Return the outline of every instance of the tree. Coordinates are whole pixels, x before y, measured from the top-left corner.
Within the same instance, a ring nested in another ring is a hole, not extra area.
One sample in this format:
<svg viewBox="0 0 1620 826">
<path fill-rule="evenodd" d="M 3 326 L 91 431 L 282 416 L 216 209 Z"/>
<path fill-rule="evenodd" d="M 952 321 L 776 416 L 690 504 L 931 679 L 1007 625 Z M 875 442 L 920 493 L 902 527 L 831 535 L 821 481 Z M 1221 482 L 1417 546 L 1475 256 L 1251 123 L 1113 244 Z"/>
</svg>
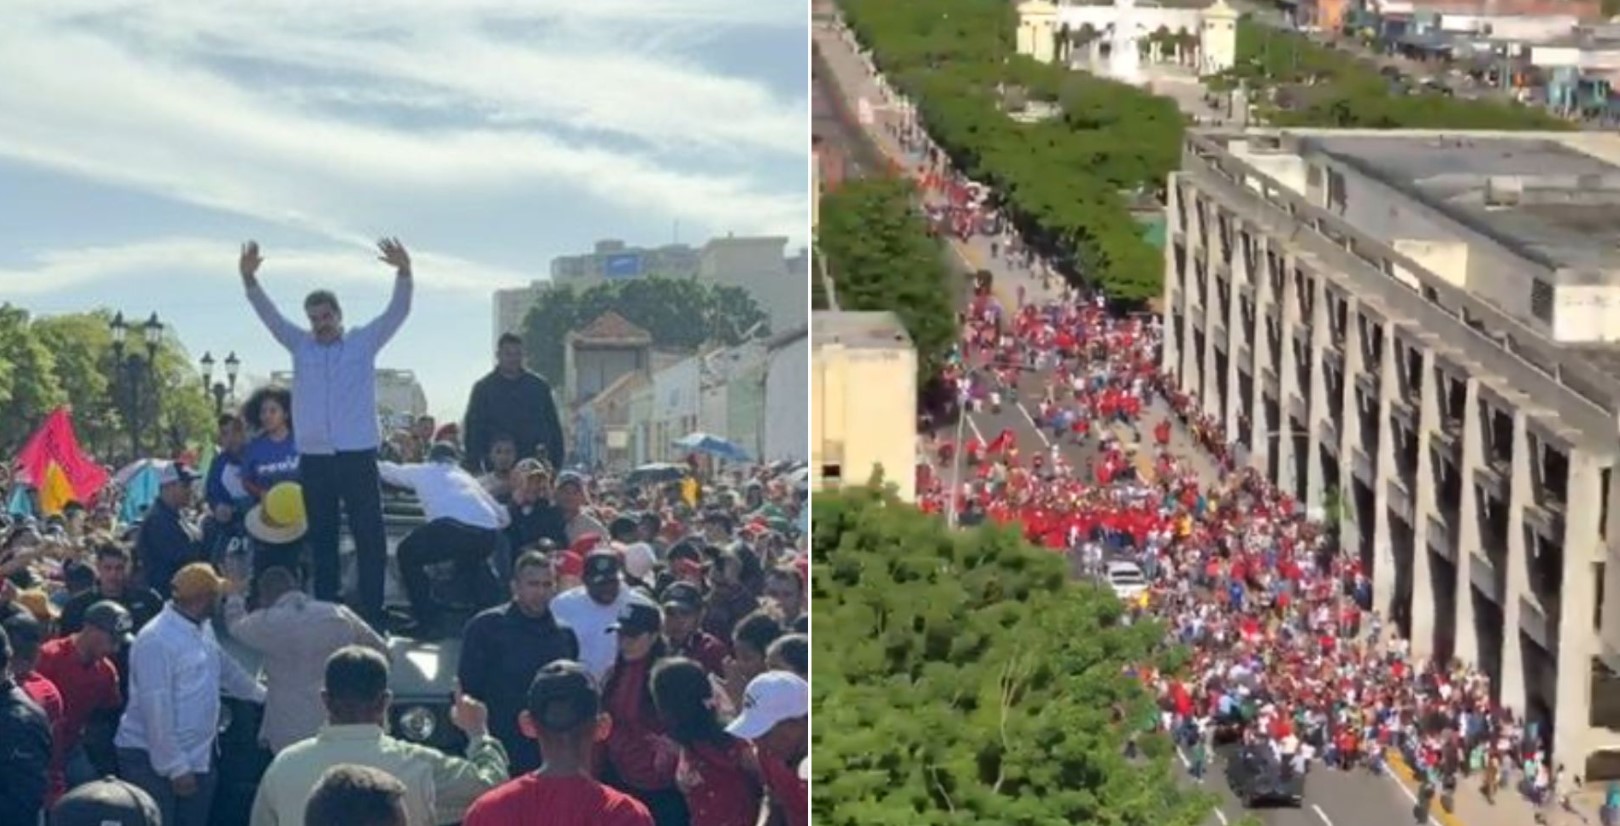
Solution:
<svg viewBox="0 0 1620 826">
<path fill-rule="evenodd" d="M 128 459 L 127 382 L 117 376 L 111 347 L 110 324 L 112 313 L 106 310 L 33 318 L 23 308 L 0 304 L 0 452 L 9 455 L 28 437 L 50 411 L 63 404 L 71 404 L 76 431 L 82 445 L 104 462 Z M 170 455 L 184 449 L 201 447 L 213 435 L 212 406 L 189 355 L 171 332 L 160 345 L 152 384 L 143 385 L 141 443 L 152 454 Z"/>
<path fill-rule="evenodd" d="M 814 822 L 831 826 L 859 824 L 1092 823 L 1119 826 L 1196 826 L 1209 815 L 1208 798 L 1179 788 L 1169 766 L 1169 744 L 1157 736 L 1148 738 L 1150 759 L 1135 763 L 1122 756 L 1129 728 L 1151 711 L 1151 701 L 1126 666 L 1151 660 L 1164 632 L 1154 623 L 1120 625 L 1121 604 L 1101 587 L 1068 582 L 1064 558 L 1029 545 L 1012 529 L 993 527 L 954 533 L 937 519 L 871 487 L 815 496 L 812 540 L 814 636 L 840 641 L 813 659 Z"/>
<path fill-rule="evenodd" d="M 934 375 L 957 337 L 954 303 L 956 291 L 940 243 L 929 234 L 925 221 L 914 206 L 915 192 L 907 182 L 887 177 L 852 181 L 822 199 L 819 240 L 841 310 L 893 310 L 903 322 L 917 350 L 919 359 L 919 377 L 923 382 Z"/>
<path fill-rule="evenodd" d="M 540 295 L 525 317 L 525 342 L 530 366 L 553 382 L 560 382 L 564 375 L 565 336 L 612 310 L 648 332 L 656 346 L 677 350 L 695 350 L 707 343 L 731 345 L 769 333 L 768 317 L 747 291 L 736 287 L 704 284 L 691 279 L 652 277 L 607 281 L 579 292 L 571 285 L 556 286 Z"/>
</svg>

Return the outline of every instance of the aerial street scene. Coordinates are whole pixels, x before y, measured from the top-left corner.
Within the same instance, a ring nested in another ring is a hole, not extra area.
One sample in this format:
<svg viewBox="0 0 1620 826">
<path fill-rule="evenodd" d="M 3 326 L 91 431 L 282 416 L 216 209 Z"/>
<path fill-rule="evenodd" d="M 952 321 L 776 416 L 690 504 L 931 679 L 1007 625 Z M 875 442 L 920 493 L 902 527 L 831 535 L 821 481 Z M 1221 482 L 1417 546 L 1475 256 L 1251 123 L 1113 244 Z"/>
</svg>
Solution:
<svg viewBox="0 0 1620 826">
<path fill-rule="evenodd" d="M 809 57 L 807 5 L 714 0 L 261 2 L 218 4 L 8 2 L 0 32 L 0 612 L 0 826 L 799 826 L 808 823 L 808 508 Z"/>
<path fill-rule="evenodd" d="M 1610 4 L 1524 0 L 1084 0 L 824 0 L 813 7 L 812 122 L 816 160 L 811 331 L 812 624 L 828 645 L 813 658 L 812 817 L 816 823 L 1035 823 L 1505 826 L 1620 822 L 1620 495 L 1610 481 L 1620 447 L 1620 163 L 1610 65 L 1620 46 Z"/>
</svg>

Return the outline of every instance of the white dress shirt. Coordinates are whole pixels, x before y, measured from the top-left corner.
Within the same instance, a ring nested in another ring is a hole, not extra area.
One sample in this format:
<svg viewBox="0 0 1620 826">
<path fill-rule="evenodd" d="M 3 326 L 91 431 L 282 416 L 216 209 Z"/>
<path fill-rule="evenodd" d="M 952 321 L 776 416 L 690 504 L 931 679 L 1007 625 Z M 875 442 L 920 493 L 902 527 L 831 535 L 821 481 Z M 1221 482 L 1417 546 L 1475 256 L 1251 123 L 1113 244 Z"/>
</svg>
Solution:
<svg viewBox="0 0 1620 826">
<path fill-rule="evenodd" d="M 581 664 L 599 681 L 603 680 L 617 657 L 617 633 L 609 628 L 616 624 L 622 609 L 632 601 L 652 604 L 647 598 L 623 584 L 617 597 L 611 604 L 603 605 L 593 600 L 582 584 L 553 597 L 550 607 L 556 620 L 572 628 L 578 640 Z"/>
<path fill-rule="evenodd" d="M 326 710 L 321 698 L 327 659 L 337 650 L 347 645 L 363 645 L 387 655 L 387 642 L 346 606 L 315 599 L 300 591 L 290 591 L 268 607 L 248 613 L 242 596 L 233 595 L 225 601 L 225 621 L 233 639 L 263 654 L 262 668 L 268 688 L 260 736 L 274 754 L 293 743 L 315 735 L 326 721 Z"/>
<path fill-rule="evenodd" d="M 221 689 L 230 696 L 262 703 L 266 690 L 219 646 L 210 622 L 196 623 L 180 614 L 170 602 L 160 613 L 138 633 L 129 653 L 129 698 L 115 738 L 116 747 L 145 751 L 155 772 L 171 779 L 187 774 L 204 774 L 210 771 L 214 744 L 219 730 Z"/>
<path fill-rule="evenodd" d="M 379 474 L 389 484 L 410 488 L 415 492 L 429 521 L 448 519 L 473 527 L 496 530 L 506 527 L 510 520 L 510 514 L 484 487 L 476 478 L 455 464 L 444 462 L 433 462 L 418 464 L 400 464 L 379 461 Z"/>
</svg>

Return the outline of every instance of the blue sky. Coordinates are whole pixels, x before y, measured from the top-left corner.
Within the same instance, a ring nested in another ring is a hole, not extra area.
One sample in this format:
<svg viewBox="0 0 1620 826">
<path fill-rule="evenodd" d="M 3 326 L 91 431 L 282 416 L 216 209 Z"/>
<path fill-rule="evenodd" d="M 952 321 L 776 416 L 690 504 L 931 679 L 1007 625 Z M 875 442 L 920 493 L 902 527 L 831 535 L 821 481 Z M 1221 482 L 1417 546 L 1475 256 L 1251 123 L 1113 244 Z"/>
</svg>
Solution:
<svg viewBox="0 0 1620 826">
<path fill-rule="evenodd" d="M 385 302 L 391 274 L 368 247 L 375 236 L 398 236 L 414 254 L 418 279 L 417 309 L 379 364 L 418 372 L 435 415 L 459 415 L 471 382 L 488 369 L 492 290 L 545 277 L 552 257 L 585 251 L 600 237 L 652 245 L 669 241 L 678 222 L 683 242 L 727 233 L 787 235 L 792 249 L 807 241 L 808 211 L 808 0 L 303 0 L 151 3 L 138 0 L 23 0 L 7 3 L 0 35 L 0 298 L 45 314 L 107 306 L 141 318 L 157 310 L 192 353 L 237 351 L 249 377 L 285 368 L 287 360 L 247 308 L 234 267 L 240 240 L 257 238 L 266 256 L 261 280 L 291 315 L 306 291 L 321 285 L 337 291 L 351 324 L 369 319 Z"/>
</svg>

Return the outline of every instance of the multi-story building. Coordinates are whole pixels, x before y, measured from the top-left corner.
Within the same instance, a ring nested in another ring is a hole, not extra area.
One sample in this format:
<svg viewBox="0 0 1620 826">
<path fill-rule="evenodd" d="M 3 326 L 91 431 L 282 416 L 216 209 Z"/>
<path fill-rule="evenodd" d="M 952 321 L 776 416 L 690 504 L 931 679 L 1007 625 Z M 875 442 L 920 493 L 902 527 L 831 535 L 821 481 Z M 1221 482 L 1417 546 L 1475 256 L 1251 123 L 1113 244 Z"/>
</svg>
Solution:
<svg viewBox="0 0 1620 826">
<path fill-rule="evenodd" d="M 655 275 L 671 278 L 688 278 L 697 275 L 700 265 L 700 252 L 689 245 L 676 243 L 654 247 L 633 247 L 620 240 L 609 239 L 596 242 L 592 252 L 580 255 L 559 257 L 551 260 L 550 271 L 553 282 L 559 285 L 572 285 L 582 290 L 609 280 Z"/>
<path fill-rule="evenodd" d="M 379 415 L 391 422 L 419 417 L 428 414 L 428 404 L 425 392 L 413 371 L 396 369 L 378 368 L 375 372 L 377 402 Z M 270 374 L 270 384 L 291 388 L 293 381 L 292 371 L 275 371 Z"/>
<path fill-rule="evenodd" d="M 1239 442 L 1239 455 L 1331 520 L 1344 547 L 1358 551 L 1372 579 L 1375 606 L 1408 633 L 1415 654 L 1458 657 L 1483 667 L 1501 701 L 1552 732 L 1555 761 L 1592 780 L 1609 775 L 1587 759 L 1620 746 L 1620 502 L 1611 478 L 1620 450 L 1620 136 L 1600 133 L 1516 134 L 1291 130 L 1240 134 L 1188 133 L 1182 166 L 1169 184 L 1164 370 Z"/>
<path fill-rule="evenodd" d="M 698 279 L 703 282 L 744 289 L 752 295 L 759 306 L 768 316 L 772 330 L 788 330 L 805 324 L 808 304 L 808 255 L 803 251 L 793 258 L 786 257 L 787 237 L 738 237 L 728 236 L 710 240 L 702 249 Z"/>
<path fill-rule="evenodd" d="M 493 294 L 492 351 L 502 335 L 509 333 L 523 334 L 524 321 L 529 310 L 538 299 L 552 285 L 550 281 L 536 280 L 524 287 L 495 290 Z"/>
<path fill-rule="evenodd" d="M 810 426 L 810 478 L 812 490 L 835 489 L 845 484 L 865 485 L 874 471 L 881 468 L 885 483 L 895 485 L 903 501 L 914 501 L 916 488 L 917 438 L 915 405 L 918 367 L 915 348 L 900 319 L 892 312 L 815 311 L 811 319 L 810 395 L 812 411 Z"/>
</svg>

